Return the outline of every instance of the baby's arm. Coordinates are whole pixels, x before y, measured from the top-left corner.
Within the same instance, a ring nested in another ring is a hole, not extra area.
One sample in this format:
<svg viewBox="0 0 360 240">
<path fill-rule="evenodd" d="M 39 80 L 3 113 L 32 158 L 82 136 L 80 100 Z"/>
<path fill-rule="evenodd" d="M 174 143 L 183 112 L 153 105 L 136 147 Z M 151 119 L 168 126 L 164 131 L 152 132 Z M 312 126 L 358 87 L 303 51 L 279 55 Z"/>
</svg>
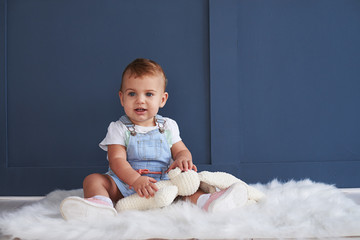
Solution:
<svg viewBox="0 0 360 240">
<path fill-rule="evenodd" d="M 140 197 L 144 197 L 148 198 L 153 196 L 158 189 L 159 188 L 155 185 L 156 181 L 153 177 L 142 176 L 137 172 L 133 169 L 126 159 L 126 149 L 124 146 L 115 144 L 117 145 L 108 145 L 108 156 L 110 167 L 112 170 L 119 178 L 130 186 L 133 187 Z"/>
<path fill-rule="evenodd" d="M 192 156 L 190 152 L 183 142 L 181 141 L 180 141 L 172 145 L 171 151 L 174 161 L 169 168 L 168 171 L 177 167 L 178 167 L 183 171 L 193 170 L 197 171 L 197 167 L 193 164 L 192 160 Z"/>
</svg>

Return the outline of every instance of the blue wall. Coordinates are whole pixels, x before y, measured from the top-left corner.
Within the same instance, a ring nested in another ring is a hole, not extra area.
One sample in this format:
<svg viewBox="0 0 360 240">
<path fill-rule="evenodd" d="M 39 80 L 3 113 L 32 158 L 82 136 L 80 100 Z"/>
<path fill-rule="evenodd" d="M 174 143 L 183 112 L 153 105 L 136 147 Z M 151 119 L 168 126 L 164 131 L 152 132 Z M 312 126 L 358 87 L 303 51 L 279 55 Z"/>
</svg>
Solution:
<svg viewBox="0 0 360 240">
<path fill-rule="evenodd" d="M 244 139 L 243 162 L 248 163 L 258 162 L 262 169 L 261 175 L 275 176 L 283 178 L 300 178 L 309 177 L 318 181 L 324 181 L 341 186 L 359 187 L 360 183 L 358 176 L 360 152 L 360 41 L 360 1 L 316 1 L 240 1 L 238 7 L 238 68 L 239 90 L 242 124 L 241 135 Z"/>
<path fill-rule="evenodd" d="M 33 195 L 44 194 L 56 188 L 69 189 L 81 187 L 83 177 L 92 172 L 103 172 L 106 168 L 106 154 L 96 146 L 105 135 L 108 124 L 123 114 L 117 95 L 123 68 L 134 58 L 143 57 L 154 59 L 162 65 L 169 79 L 169 101 L 160 114 L 177 119 L 182 138 L 193 154 L 194 160 L 200 170 L 227 171 L 250 183 L 267 182 L 274 178 L 284 180 L 309 178 L 343 187 L 359 187 L 360 153 L 360 111 L 358 105 L 360 101 L 360 1 L 308 1 L 206 0 L 170 1 L 163 0 L 147 1 L 76 0 L 72 1 L 0 0 L 0 91 L 0 195 Z"/>
</svg>

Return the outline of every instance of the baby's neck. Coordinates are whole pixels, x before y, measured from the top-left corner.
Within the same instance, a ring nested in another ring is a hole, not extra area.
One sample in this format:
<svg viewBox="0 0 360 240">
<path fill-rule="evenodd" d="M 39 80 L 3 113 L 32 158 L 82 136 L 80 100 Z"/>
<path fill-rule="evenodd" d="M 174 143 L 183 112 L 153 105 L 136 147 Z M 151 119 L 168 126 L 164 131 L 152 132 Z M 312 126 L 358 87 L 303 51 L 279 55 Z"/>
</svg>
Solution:
<svg viewBox="0 0 360 240">
<path fill-rule="evenodd" d="M 129 118 L 132 123 L 137 126 L 144 127 L 153 127 L 157 125 L 156 123 L 155 116 L 151 122 L 150 121 L 148 122 L 135 122 L 131 119 Z"/>
</svg>

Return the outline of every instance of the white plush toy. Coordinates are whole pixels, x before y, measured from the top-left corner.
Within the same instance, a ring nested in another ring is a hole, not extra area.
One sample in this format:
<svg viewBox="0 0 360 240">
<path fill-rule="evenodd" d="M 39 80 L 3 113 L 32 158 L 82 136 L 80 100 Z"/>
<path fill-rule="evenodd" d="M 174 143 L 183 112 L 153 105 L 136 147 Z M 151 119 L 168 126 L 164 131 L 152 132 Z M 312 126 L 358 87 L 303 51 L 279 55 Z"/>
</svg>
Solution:
<svg viewBox="0 0 360 240">
<path fill-rule="evenodd" d="M 244 182 L 230 174 L 222 172 L 213 172 L 203 171 L 199 173 L 192 170 L 184 172 L 177 168 L 170 171 L 168 175 L 169 175 L 170 180 L 158 181 L 156 184 L 159 189 L 152 198 L 147 198 L 141 197 L 137 194 L 134 194 L 118 201 L 115 208 L 118 212 L 126 210 L 145 210 L 163 207 L 170 205 L 177 196 L 189 196 L 195 193 L 199 188 L 207 193 L 213 193 L 218 189 L 222 190 L 228 188 L 233 184 L 239 182 L 243 183 L 247 190 L 248 194 L 248 203 L 258 202 L 265 195 L 256 189 L 248 185 Z"/>
</svg>

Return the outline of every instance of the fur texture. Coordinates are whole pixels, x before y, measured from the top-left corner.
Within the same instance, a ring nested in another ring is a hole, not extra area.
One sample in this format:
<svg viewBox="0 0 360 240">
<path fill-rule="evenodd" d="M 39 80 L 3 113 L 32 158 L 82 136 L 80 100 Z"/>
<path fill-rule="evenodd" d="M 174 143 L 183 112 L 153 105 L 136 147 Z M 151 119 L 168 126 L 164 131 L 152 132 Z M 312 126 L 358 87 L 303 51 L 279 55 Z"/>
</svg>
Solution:
<svg viewBox="0 0 360 240">
<path fill-rule="evenodd" d="M 2 234 L 27 240 L 58 239 L 66 240 L 119 239 L 147 239 L 152 238 L 175 239 L 187 239 L 191 238 L 204 239 L 284 238 L 327 237 L 352 236 L 360 236 L 360 206 L 349 199 L 339 190 L 330 185 L 312 182 L 308 180 L 282 183 L 275 180 L 265 185 L 258 184 L 253 186 L 265 193 L 266 197 L 257 204 L 253 204 L 228 212 L 212 214 L 204 212 L 191 203 L 180 201 L 165 208 L 145 211 L 123 211 L 117 217 L 103 219 L 95 221 L 66 221 L 62 219 L 59 210 L 59 204 L 65 197 L 73 195 L 82 196 L 82 190 L 66 191 L 55 191 L 51 193 L 43 200 L 30 206 L 26 206 L 16 211 L 0 216 L 0 230 Z"/>
</svg>

